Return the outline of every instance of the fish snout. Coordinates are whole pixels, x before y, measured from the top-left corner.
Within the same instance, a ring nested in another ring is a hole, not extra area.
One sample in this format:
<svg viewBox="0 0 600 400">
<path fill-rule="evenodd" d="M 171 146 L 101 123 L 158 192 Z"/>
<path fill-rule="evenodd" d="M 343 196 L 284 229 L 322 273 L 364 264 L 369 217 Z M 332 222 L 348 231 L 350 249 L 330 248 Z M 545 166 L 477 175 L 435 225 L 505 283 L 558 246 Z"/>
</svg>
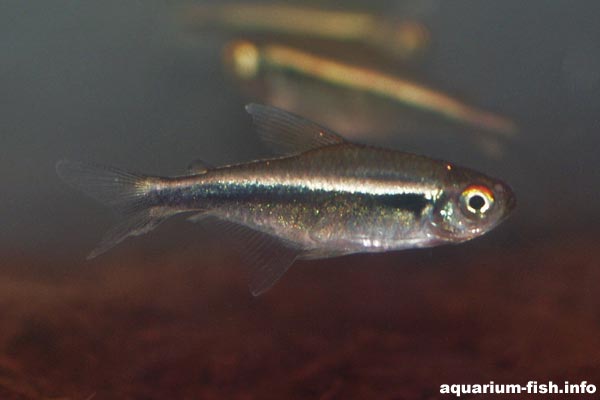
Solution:
<svg viewBox="0 0 600 400">
<path fill-rule="evenodd" d="M 510 186 L 502 182 L 497 182 L 494 187 L 494 191 L 497 197 L 500 201 L 501 207 L 505 218 L 516 208 L 517 204 L 516 196 L 514 192 Z"/>
</svg>

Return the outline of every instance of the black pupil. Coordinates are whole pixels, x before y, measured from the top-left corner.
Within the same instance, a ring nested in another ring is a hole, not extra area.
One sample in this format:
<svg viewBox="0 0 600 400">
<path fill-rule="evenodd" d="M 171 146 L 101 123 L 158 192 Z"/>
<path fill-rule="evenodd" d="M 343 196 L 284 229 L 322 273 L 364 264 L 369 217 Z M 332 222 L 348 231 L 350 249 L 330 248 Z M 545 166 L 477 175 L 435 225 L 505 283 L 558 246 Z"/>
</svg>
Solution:
<svg viewBox="0 0 600 400">
<path fill-rule="evenodd" d="M 469 200 L 469 205 L 471 208 L 479 211 L 485 204 L 485 201 L 483 197 L 479 195 L 474 195 L 476 196 L 472 196 Z"/>
</svg>

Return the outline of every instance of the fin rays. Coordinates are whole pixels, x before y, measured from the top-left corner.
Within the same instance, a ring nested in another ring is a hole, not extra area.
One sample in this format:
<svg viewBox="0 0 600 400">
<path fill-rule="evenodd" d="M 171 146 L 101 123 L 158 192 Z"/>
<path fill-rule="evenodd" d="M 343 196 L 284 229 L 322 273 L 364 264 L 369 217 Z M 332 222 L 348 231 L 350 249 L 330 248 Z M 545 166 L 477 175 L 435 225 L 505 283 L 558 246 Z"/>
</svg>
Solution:
<svg viewBox="0 0 600 400">
<path fill-rule="evenodd" d="M 198 214 L 190 218 L 191 221 L 203 221 L 210 216 L 211 225 L 219 231 L 220 236 L 227 237 L 233 241 L 243 262 L 249 270 L 251 276 L 249 287 L 252 295 L 257 296 L 268 290 L 280 279 L 301 254 L 301 249 L 269 234 L 257 231 L 240 224 L 228 221 L 206 214 Z"/>
<path fill-rule="evenodd" d="M 256 129 L 264 143 L 268 145 L 271 149 L 280 154 L 291 154 L 300 153 L 312 149 L 325 146 L 344 143 L 344 139 L 334 132 L 313 122 L 283 110 L 273 107 L 256 104 L 253 103 L 246 106 L 246 111 L 252 116 Z"/>
<path fill-rule="evenodd" d="M 56 165 L 56 169 L 58 176 L 71 186 L 83 192 L 101 203 L 105 204 L 119 211 L 126 211 L 134 207 L 137 202 L 145 193 L 139 187 L 139 182 L 147 178 L 145 175 L 129 172 L 112 167 L 96 164 L 65 160 L 61 160 Z"/>
<path fill-rule="evenodd" d="M 120 214 L 122 221 L 105 233 L 101 242 L 87 257 L 89 260 L 107 251 L 130 236 L 137 236 L 147 233 L 159 225 L 162 221 L 177 212 L 169 211 L 161 207 L 153 207 L 148 201 L 146 189 L 140 184 L 149 177 L 111 167 L 95 164 L 62 160 L 57 163 L 56 168 L 58 175 L 68 184 L 82 191 L 96 200 L 109 206 Z"/>
<path fill-rule="evenodd" d="M 133 236 L 139 236 L 149 232 L 155 228 L 173 213 L 165 213 L 161 216 L 153 215 L 152 210 L 143 210 L 130 216 L 126 219 L 115 226 L 105 233 L 101 241 L 97 246 L 87 257 L 88 261 L 104 253 L 123 241 L 128 237 Z"/>
</svg>

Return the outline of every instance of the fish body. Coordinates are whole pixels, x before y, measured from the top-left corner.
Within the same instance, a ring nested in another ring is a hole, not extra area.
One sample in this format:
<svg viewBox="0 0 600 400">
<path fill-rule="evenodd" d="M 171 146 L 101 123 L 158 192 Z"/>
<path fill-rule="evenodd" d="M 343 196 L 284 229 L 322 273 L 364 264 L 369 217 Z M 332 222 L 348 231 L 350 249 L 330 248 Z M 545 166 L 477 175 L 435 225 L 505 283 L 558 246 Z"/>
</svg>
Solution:
<svg viewBox="0 0 600 400">
<path fill-rule="evenodd" d="M 267 4 L 255 3 L 228 3 L 211 5 L 197 4 L 187 6 L 182 9 L 181 18 L 187 29 L 199 31 L 214 30 L 246 35 L 266 34 L 278 37 L 290 36 L 305 39 L 317 39 L 331 41 L 337 44 L 365 45 L 381 52 L 404 60 L 414 58 L 422 54 L 429 45 L 429 32 L 423 24 L 414 20 L 401 20 L 367 12 L 358 12 L 273 3 Z"/>
<path fill-rule="evenodd" d="M 422 156 L 347 142 L 336 134 L 307 120 L 270 107 L 252 105 L 248 107 L 263 139 L 283 155 L 275 158 L 216 168 L 199 167 L 192 174 L 176 177 L 153 177 L 129 173 L 112 168 L 63 161 L 57 165 L 58 173 L 68 182 L 131 217 L 107 235 L 93 256 L 100 254 L 129 236 L 145 234 L 171 215 L 194 212 L 193 222 L 212 217 L 225 222 L 236 235 L 241 236 L 259 271 L 252 289 L 256 295 L 269 288 L 296 259 L 325 258 L 354 253 L 387 251 L 463 242 L 489 231 L 506 217 L 514 205 L 514 197 L 509 187 L 502 182 L 472 170 Z"/>
<path fill-rule="evenodd" d="M 314 254 L 344 254 L 360 252 L 372 252 L 431 246 L 446 241 L 456 242 L 470 238 L 470 234 L 462 237 L 439 234 L 432 223 L 436 204 L 444 192 L 451 188 L 460 172 L 446 169 L 449 164 L 414 155 L 349 143 L 344 143 L 314 149 L 297 155 L 214 169 L 200 175 L 158 181 L 150 190 L 158 207 L 177 207 L 184 211 L 207 209 L 206 213 L 281 238 Z"/>
</svg>

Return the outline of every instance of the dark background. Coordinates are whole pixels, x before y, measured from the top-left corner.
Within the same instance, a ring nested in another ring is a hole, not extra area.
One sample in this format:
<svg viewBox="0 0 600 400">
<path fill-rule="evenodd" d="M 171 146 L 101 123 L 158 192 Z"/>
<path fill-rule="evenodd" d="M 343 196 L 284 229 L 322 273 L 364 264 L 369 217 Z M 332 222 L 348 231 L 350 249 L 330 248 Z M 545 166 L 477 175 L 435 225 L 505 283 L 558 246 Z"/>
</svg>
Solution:
<svg viewBox="0 0 600 400">
<path fill-rule="evenodd" d="M 462 151 L 415 140 L 402 147 L 472 167 L 511 183 L 520 203 L 513 217 L 483 238 L 455 247 L 300 263 L 270 292 L 255 300 L 246 292 L 242 268 L 224 240 L 211 239 L 200 227 L 173 220 L 151 235 L 128 241 L 101 259 L 84 263 L 85 255 L 114 220 L 110 212 L 65 186 L 55 175 L 54 164 L 61 158 L 95 161 L 157 174 L 178 174 L 194 159 L 203 158 L 214 164 L 247 160 L 264 153 L 242 108 L 246 100 L 221 70 L 222 39 L 184 34 L 174 14 L 178 2 L 140 1 L 75 2 L 71 1 L 5 1 L 0 4 L 0 281 L 0 315 L 4 318 L 0 351 L 0 393 L 17 398 L 83 398 L 97 392 L 98 398 L 247 398 L 322 397 L 437 398 L 439 383 L 525 382 L 530 379 L 587 380 L 600 385 L 598 285 L 600 102 L 600 5 L 591 1 L 451 1 L 364 3 L 385 13 L 404 13 L 422 19 L 431 31 L 433 45 L 417 70 L 430 84 L 460 95 L 477 105 L 509 116 L 519 123 L 520 133 L 501 159 L 488 159 L 467 145 Z"/>
</svg>

